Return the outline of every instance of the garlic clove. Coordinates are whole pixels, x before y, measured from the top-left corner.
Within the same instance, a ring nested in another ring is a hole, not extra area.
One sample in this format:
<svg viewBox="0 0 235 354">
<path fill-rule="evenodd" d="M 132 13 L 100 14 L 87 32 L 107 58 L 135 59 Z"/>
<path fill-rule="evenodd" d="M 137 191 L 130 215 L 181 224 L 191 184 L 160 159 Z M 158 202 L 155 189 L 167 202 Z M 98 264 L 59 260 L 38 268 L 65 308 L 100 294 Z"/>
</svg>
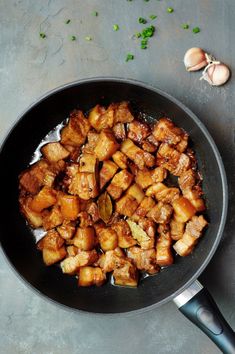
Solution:
<svg viewBox="0 0 235 354">
<path fill-rule="evenodd" d="M 190 49 L 185 53 L 184 60 L 184 64 L 186 68 L 187 71 L 196 71 L 201 69 L 207 65 L 208 63 L 207 57 L 205 52 L 200 48 L 195 47 Z"/>
<path fill-rule="evenodd" d="M 219 62 L 211 62 L 213 63 L 209 64 L 207 68 L 206 67 L 201 78 L 202 79 L 206 80 L 210 85 L 215 86 L 220 86 L 226 83 L 228 80 L 230 76 L 230 71 L 228 67 L 224 64 Z"/>
</svg>

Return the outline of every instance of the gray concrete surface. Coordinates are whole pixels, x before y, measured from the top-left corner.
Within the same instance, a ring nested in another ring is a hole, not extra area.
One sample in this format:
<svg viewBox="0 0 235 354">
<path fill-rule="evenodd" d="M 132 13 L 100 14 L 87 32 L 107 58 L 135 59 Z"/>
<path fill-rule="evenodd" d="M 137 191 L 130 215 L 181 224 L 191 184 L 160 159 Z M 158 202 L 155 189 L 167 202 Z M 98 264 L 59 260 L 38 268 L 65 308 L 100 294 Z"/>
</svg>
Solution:
<svg viewBox="0 0 235 354">
<path fill-rule="evenodd" d="M 235 73 L 235 4 L 233 0 L 171 0 L 151 1 L 135 0 L 130 2 L 125 0 L 43 0 L 39 1 L 25 0 L 0 0 L 0 141 L 4 138 L 19 114 L 31 103 L 47 91 L 59 85 L 79 78 L 106 75 L 134 78 L 150 83 L 170 93 L 183 102 L 196 113 L 208 128 L 217 143 L 223 158 L 228 175 L 230 202 L 228 219 L 223 239 L 215 256 L 200 279 L 210 290 L 230 324 L 235 328 L 235 256 L 235 222 L 234 175 L 235 159 L 234 140 L 235 84 L 233 76 L 228 84 L 220 88 L 211 88 L 207 83 L 199 81 L 200 73 L 189 74 L 184 69 L 182 61 L 185 50 L 193 46 L 201 46 L 229 65 Z M 4 258 L 0 255 L 0 353 L 8 354 L 19 353 L 42 354 L 87 353 L 117 354 L 134 353 L 138 354 L 169 353 L 214 354 L 220 352 L 210 340 L 181 315 L 172 303 L 150 312 L 138 316 L 125 318 L 96 317 L 67 311 L 47 302 L 28 289 L 11 270 Z M 156 35 L 151 39 L 148 51 L 140 50 L 135 40 L 131 39 L 131 35 L 142 28 L 137 21 L 139 16 L 147 16 L 153 13 L 159 17 L 154 22 L 157 28 Z M 180 26 L 185 22 L 201 28 L 201 32 L 196 35 L 189 30 L 182 30 Z M 125 63 L 126 52 L 135 53 L 135 60 Z M 171 15 L 166 12 L 167 6 L 171 6 L 176 10 Z M 43 40 L 39 38 L 40 30 L 47 34 L 47 39 Z M 112 27 L 116 22 L 120 27 L 119 32 L 113 32 Z M 71 35 L 77 35 L 77 40 L 73 42 L 67 38 Z M 94 39 L 89 42 L 84 40 L 84 36 L 90 36 Z M 91 14 L 95 10 L 99 12 L 99 16 L 94 18 Z M 72 19 L 69 25 L 63 24 L 66 18 Z"/>
</svg>

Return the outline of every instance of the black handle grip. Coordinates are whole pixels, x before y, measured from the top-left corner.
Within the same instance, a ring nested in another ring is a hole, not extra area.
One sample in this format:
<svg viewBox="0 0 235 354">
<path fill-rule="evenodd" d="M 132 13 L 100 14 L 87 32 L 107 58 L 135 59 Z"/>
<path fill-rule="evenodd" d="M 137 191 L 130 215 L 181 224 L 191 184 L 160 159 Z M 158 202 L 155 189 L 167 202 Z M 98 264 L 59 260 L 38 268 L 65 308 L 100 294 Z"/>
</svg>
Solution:
<svg viewBox="0 0 235 354">
<path fill-rule="evenodd" d="M 232 329 L 226 321 L 220 311 L 213 299 L 207 290 L 203 288 L 190 300 L 185 304 L 179 308 L 182 313 L 202 330 L 220 349 L 223 353 L 228 354 L 235 354 L 235 334 Z"/>
</svg>

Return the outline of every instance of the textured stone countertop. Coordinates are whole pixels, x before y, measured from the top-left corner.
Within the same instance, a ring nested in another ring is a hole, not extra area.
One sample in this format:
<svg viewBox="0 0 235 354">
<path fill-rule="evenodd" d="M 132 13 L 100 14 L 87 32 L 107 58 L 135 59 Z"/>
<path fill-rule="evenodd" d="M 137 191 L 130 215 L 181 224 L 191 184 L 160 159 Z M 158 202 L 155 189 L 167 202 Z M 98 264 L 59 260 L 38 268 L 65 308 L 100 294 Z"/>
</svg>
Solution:
<svg viewBox="0 0 235 354">
<path fill-rule="evenodd" d="M 121 0 L 43 0 L 39 1 L 25 0 L 0 0 L 0 137 L 1 142 L 20 113 L 31 103 L 47 91 L 65 83 L 81 78 L 100 76 L 114 76 L 138 79 L 151 84 L 171 94 L 183 102 L 199 117 L 209 130 L 216 142 L 223 158 L 228 177 L 230 202 L 227 223 L 223 238 L 218 250 L 200 280 L 208 287 L 228 321 L 235 329 L 235 196 L 235 151 L 234 147 L 235 117 L 235 83 L 234 75 L 226 86 L 219 88 L 212 88 L 205 82 L 199 81 L 200 73 L 189 74 L 185 71 L 182 61 L 185 50 L 194 46 L 203 47 L 230 66 L 235 74 L 235 4 L 233 0 L 159 0 L 135 0 L 131 1 Z M 139 315 L 124 317 L 109 317 L 95 316 L 68 311 L 49 303 L 26 287 L 13 272 L 4 257 L 0 253 L 0 353 L 9 354 L 23 353 L 42 354 L 82 353 L 123 354 L 129 353 L 142 354 L 167 353 L 214 354 L 219 352 L 211 341 L 187 320 L 182 316 L 173 303 L 167 304 L 153 311 Z M 140 50 L 137 42 L 131 38 L 132 34 L 140 30 L 141 26 L 137 20 L 140 16 L 146 17 L 155 13 L 158 17 L 153 22 L 156 26 L 156 34 L 150 41 L 148 50 Z M 135 54 L 135 59 L 126 63 L 125 58 L 128 52 Z M 198 25 L 202 31 L 193 35 L 191 28 Z M 191 30 L 183 30 L 180 24 L 189 22 Z M 44 40 L 39 38 L 39 31 L 45 32 L 48 37 Z M 175 10 L 171 15 L 165 10 L 171 5 Z M 112 28 L 113 24 L 118 24 L 121 30 L 114 32 Z M 78 40 L 72 41 L 68 38 L 72 35 L 76 35 Z M 92 36 L 92 41 L 85 41 L 85 36 Z M 98 11 L 98 17 L 90 15 L 94 11 Z M 67 25 L 63 22 L 69 18 L 72 22 Z"/>
</svg>

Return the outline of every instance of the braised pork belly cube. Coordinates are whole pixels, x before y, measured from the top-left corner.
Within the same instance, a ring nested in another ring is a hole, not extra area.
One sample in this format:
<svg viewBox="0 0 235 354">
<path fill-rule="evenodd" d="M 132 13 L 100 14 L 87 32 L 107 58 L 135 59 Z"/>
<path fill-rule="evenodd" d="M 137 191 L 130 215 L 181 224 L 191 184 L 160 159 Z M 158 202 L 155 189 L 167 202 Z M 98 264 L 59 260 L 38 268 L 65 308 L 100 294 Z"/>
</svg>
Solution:
<svg viewBox="0 0 235 354">
<path fill-rule="evenodd" d="M 103 107 L 99 105 L 96 105 L 90 112 L 88 116 L 89 123 L 90 123 L 93 128 L 100 132 L 102 130 L 106 128 L 110 128 L 113 126 L 114 120 L 114 109 L 115 109 L 114 105 L 111 104 L 108 108 L 107 110 Z"/>
<path fill-rule="evenodd" d="M 133 120 L 128 126 L 128 138 L 138 143 L 140 143 L 150 135 L 151 131 L 150 127 L 147 123 L 136 120 Z"/>
<path fill-rule="evenodd" d="M 87 142 L 83 147 L 82 149 L 83 153 L 87 153 L 94 154 L 94 150 L 99 138 L 99 134 L 96 132 L 91 130 L 91 131 L 88 132 L 87 137 Z"/>
<path fill-rule="evenodd" d="M 57 195 L 56 191 L 52 189 L 47 187 L 43 187 L 39 193 L 33 197 L 33 198 L 30 204 L 30 208 L 34 211 L 40 213 L 42 210 L 52 206 L 56 204 L 57 200 Z"/>
<path fill-rule="evenodd" d="M 131 230 L 132 236 L 137 242 L 141 247 L 143 249 L 149 249 L 154 247 L 155 227 L 150 220 L 148 220 L 151 224 L 152 229 L 150 229 L 150 224 L 146 224 L 147 219 L 146 218 L 145 223 L 143 222 L 138 224 L 127 218 L 127 222 Z M 145 226 L 146 230 L 144 228 Z"/>
<path fill-rule="evenodd" d="M 122 248 L 128 248 L 135 245 L 137 242 L 132 236 L 132 234 L 130 228 L 128 224 L 125 220 L 121 220 L 112 224 L 112 229 L 116 231 L 118 238 L 118 246 Z"/>
<path fill-rule="evenodd" d="M 49 230 L 58 226 L 62 224 L 64 220 L 64 219 L 61 212 L 59 207 L 55 205 L 50 211 L 47 210 L 43 211 L 42 216 L 43 214 L 43 220 L 42 225 L 44 229 L 45 230 Z"/>
<path fill-rule="evenodd" d="M 99 174 L 100 184 L 100 188 L 102 189 L 105 185 L 105 184 L 111 180 L 117 171 L 118 170 L 118 166 L 113 162 L 108 160 L 109 161 L 104 161 L 101 169 Z"/>
<path fill-rule="evenodd" d="M 43 184 L 46 173 L 48 171 L 49 167 L 49 163 L 44 160 L 41 160 L 31 166 L 20 174 L 19 179 L 20 188 L 22 188 L 28 192 L 32 194 L 37 194 L 40 190 L 40 189 Z M 55 178 L 55 174 L 53 174 L 54 179 Z"/>
<path fill-rule="evenodd" d="M 46 248 L 52 250 L 57 250 L 63 246 L 65 241 L 64 240 L 59 234 L 55 229 L 48 231 L 44 237 L 37 243 L 37 247 L 39 250 L 43 250 L 43 248 Z"/>
<path fill-rule="evenodd" d="M 63 246 L 57 250 L 53 250 L 45 248 L 43 248 L 42 253 L 44 263 L 48 266 L 52 265 L 60 261 L 65 258 L 67 254 L 66 250 L 64 246 Z"/>
<path fill-rule="evenodd" d="M 73 245 L 70 245 L 66 247 L 67 253 L 69 257 L 72 256 L 76 256 L 78 253 L 78 249 L 77 247 Z"/>
<path fill-rule="evenodd" d="M 85 228 L 89 226 L 92 226 L 93 224 L 92 218 L 90 214 L 87 211 L 83 211 L 78 214 L 79 225 L 81 228 Z"/>
<path fill-rule="evenodd" d="M 74 234 L 76 229 L 73 223 L 67 220 L 64 220 L 62 224 L 63 225 L 58 226 L 57 229 L 58 232 L 63 239 L 68 240 L 72 238 Z"/>
<path fill-rule="evenodd" d="M 100 216 L 97 204 L 95 202 L 91 202 L 87 204 L 86 210 L 91 217 L 91 218 L 93 222 L 94 223 L 95 223 L 100 220 Z"/>
<path fill-rule="evenodd" d="M 89 266 L 93 264 L 97 261 L 99 257 L 96 250 L 87 251 L 83 251 L 79 250 L 77 254 L 74 256 L 70 256 L 63 260 L 60 264 L 63 273 L 72 275 L 76 274 L 79 270 L 80 267 Z"/>
<path fill-rule="evenodd" d="M 125 255 L 123 251 L 118 246 L 117 248 L 113 250 L 107 251 L 101 255 L 97 263 L 104 273 L 107 273 L 112 271 L 123 263 L 123 259 L 125 259 Z"/>
<path fill-rule="evenodd" d="M 198 216 L 193 216 L 191 220 L 186 224 L 185 233 L 184 231 L 183 237 L 176 242 L 173 247 L 177 253 L 181 256 L 186 256 L 190 254 L 197 243 L 199 238 L 202 236 L 202 231 L 208 223 L 207 222 L 202 215 Z"/>
<path fill-rule="evenodd" d="M 68 189 L 70 194 L 77 195 L 82 199 L 87 200 L 94 198 L 98 195 L 98 185 L 96 175 L 95 173 L 83 172 L 78 172 L 72 179 Z"/>
<path fill-rule="evenodd" d="M 113 228 L 109 227 L 105 227 L 100 231 L 98 235 L 98 239 L 101 249 L 104 251 L 114 250 L 117 246 L 118 248 L 118 236 L 116 232 Z"/>
<path fill-rule="evenodd" d="M 158 167 L 153 170 L 144 169 L 137 172 L 136 177 L 135 179 L 137 184 L 139 185 L 144 189 L 154 184 L 154 183 L 161 182 L 165 179 L 167 175 L 167 171 L 163 168 L 162 167 Z"/>
<path fill-rule="evenodd" d="M 86 227 L 84 228 L 78 227 L 74 237 L 72 240 L 73 244 L 80 249 L 85 251 L 89 251 L 93 249 L 95 246 L 96 241 L 95 238 L 95 232 L 93 227 Z"/>
<path fill-rule="evenodd" d="M 115 116 L 114 120 L 115 124 L 120 122 L 121 123 L 129 123 L 134 120 L 134 116 L 132 114 L 130 110 L 129 103 L 130 102 L 124 101 L 123 102 L 116 104 L 115 115 Z"/>
<path fill-rule="evenodd" d="M 173 240 L 177 240 L 181 239 L 184 233 L 185 227 L 185 223 L 183 222 L 178 221 L 173 218 L 170 223 L 170 229 L 171 237 Z"/>
<path fill-rule="evenodd" d="M 181 197 L 177 199 L 172 203 L 175 215 L 175 219 L 178 221 L 182 222 L 186 222 L 194 216 L 196 212 L 196 209 L 188 199 L 184 197 Z"/>
<path fill-rule="evenodd" d="M 169 204 L 165 204 L 161 202 L 159 202 L 148 212 L 147 217 L 151 219 L 155 222 L 160 224 L 164 224 L 169 222 L 172 214 L 173 210 L 172 206 Z"/>
<path fill-rule="evenodd" d="M 69 159 L 70 161 L 77 162 L 79 157 L 81 153 L 81 147 L 68 145 L 66 144 L 64 144 L 64 148 L 69 152 Z"/>
<path fill-rule="evenodd" d="M 42 226 L 43 219 L 41 213 L 33 212 L 35 211 L 31 210 L 30 205 L 32 201 L 32 198 L 30 197 L 26 197 L 28 198 L 21 198 L 19 199 L 20 209 L 21 213 L 23 214 L 30 226 L 34 228 L 38 228 Z"/>
<path fill-rule="evenodd" d="M 139 185 L 135 183 L 136 184 L 134 184 L 128 188 L 127 192 L 126 193 L 131 196 L 137 200 L 138 204 L 140 204 L 144 198 L 145 196 L 144 192 L 143 191 Z"/>
<path fill-rule="evenodd" d="M 123 192 L 124 191 L 129 187 L 133 179 L 133 175 L 130 173 L 125 169 L 117 173 L 113 178 L 110 184 L 107 189 L 107 190 L 111 197 L 115 200 L 119 198 Z"/>
<path fill-rule="evenodd" d="M 137 268 L 138 269 L 144 271 L 145 271 L 150 274 L 154 274 L 158 272 L 159 271 L 159 267 L 156 263 L 156 252 L 154 248 L 146 250 L 141 249 L 140 247 L 134 246 L 135 247 L 130 247 L 127 251 L 127 256 L 133 260 L 133 262 Z"/>
<path fill-rule="evenodd" d="M 195 186 L 192 190 L 188 190 L 182 194 L 191 202 L 192 206 L 193 205 L 197 212 L 201 212 L 205 210 L 206 208 L 204 200 L 201 198 L 202 192 L 201 188 L 199 186 Z"/>
<path fill-rule="evenodd" d="M 85 287 L 94 285 L 99 286 L 100 286 L 106 281 L 106 277 L 105 275 L 99 267 L 94 267 L 86 266 L 80 268 L 79 273 L 78 285 L 81 286 Z"/>
<path fill-rule="evenodd" d="M 147 140 L 143 140 L 145 141 L 142 141 L 141 146 L 144 151 L 151 153 L 153 153 L 157 151 L 157 147 L 151 143 Z"/>
<path fill-rule="evenodd" d="M 80 168 L 79 166 L 79 171 L 82 172 L 96 173 L 98 165 L 98 161 L 97 157 L 93 154 L 83 153 L 80 158 L 79 162 Z"/>
<path fill-rule="evenodd" d="M 148 188 L 147 192 L 146 190 L 146 195 L 149 196 L 154 195 L 158 202 L 159 201 L 160 201 L 164 203 L 172 204 L 174 201 L 175 200 L 179 198 L 180 194 L 180 192 L 178 188 L 173 187 L 169 188 L 162 183 L 160 182 L 158 183 L 157 183 Z"/>
<path fill-rule="evenodd" d="M 155 205 L 156 204 L 154 200 L 150 197 L 145 197 L 141 202 L 140 204 L 133 215 L 132 215 L 131 219 L 134 221 L 138 221 L 140 218 L 144 218 L 148 213 Z"/>
<path fill-rule="evenodd" d="M 90 124 L 88 120 L 84 116 L 82 112 L 83 111 L 75 110 L 70 114 L 69 123 L 62 129 L 61 134 L 61 143 L 64 144 L 75 146 L 81 146 L 85 141 L 88 133 L 90 129 Z"/>
<path fill-rule="evenodd" d="M 127 156 L 120 151 L 116 151 L 112 157 L 113 161 L 117 164 L 116 165 L 122 169 L 126 169 L 128 166 L 128 160 Z"/>
<path fill-rule="evenodd" d="M 178 179 L 178 183 L 181 190 L 183 194 L 188 191 L 192 189 L 195 186 L 196 182 L 196 175 L 194 170 L 190 169 L 181 174 L 181 175 Z"/>
<path fill-rule="evenodd" d="M 61 213 L 64 219 L 69 220 L 76 220 L 80 211 L 80 205 L 79 198 L 76 196 L 66 194 L 62 192 L 58 192 L 57 196 L 58 198 L 58 205 L 59 203 Z"/>
<path fill-rule="evenodd" d="M 137 287 L 138 283 L 138 272 L 136 267 L 131 261 L 126 259 L 127 260 L 123 260 L 123 264 L 119 267 L 114 270 L 113 272 L 113 276 L 115 285 Z"/>
<path fill-rule="evenodd" d="M 126 139 L 126 132 L 125 125 L 122 123 L 118 123 L 113 126 L 113 132 L 115 137 L 118 141 L 122 141 Z"/>
<path fill-rule="evenodd" d="M 120 214 L 126 216 L 132 216 L 139 204 L 137 200 L 132 196 L 127 194 L 124 195 L 124 196 L 119 199 L 116 203 L 116 211 Z"/>
<path fill-rule="evenodd" d="M 135 145 L 132 140 L 128 139 L 127 139 L 122 142 L 120 150 L 131 160 L 137 165 L 139 169 L 143 169 L 145 166 L 148 167 L 153 167 L 155 163 L 155 159 L 154 156 Z"/>
<path fill-rule="evenodd" d="M 157 165 L 165 168 L 170 171 L 173 175 L 178 176 L 182 175 L 182 174 L 190 168 L 190 157 L 185 154 L 180 152 L 173 148 L 169 145 L 165 143 L 162 143 L 159 148 L 157 155 Z"/>
<path fill-rule="evenodd" d="M 153 130 L 153 134 L 155 138 L 159 141 L 175 145 L 181 141 L 181 138 L 184 134 L 183 130 L 175 126 L 173 122 L 170 120 L 166 118 L 161 118 L 155 125 Z"/>
<path fill-rule="evenodd" d="M 179 152 L 183 152 L 187 149 L 188 145 L 188 138 L 189 138 L 187 133 L 185 133 L 181 135 L 181 141 L 175 145 L 175 147 Z"/>
<path fill-rule="evenodd" d="M 42 147 L 41 150 L 42 153 L 46 159 L 50 162 L 56 162 L 60 160 L 66 159 L 70 154 L 70 152 L 63 147 L 64 146 L 59 143 L 61 142 L 50 142 Z"/>
<path fill-rule="evenodd" d="M 165 225 L 160 225 L 158 229 L 159 235 L 159 236 L 156 243 L 156 263 L 160 266 L 168 266 L 172 264 L 174 260 L 173 257 L 171 248 L 172 242 L 171 236 L 170 234 L 169 227 Z"/>
<path fill-rule="evenodd" d="M 100 133 L 99 138 L 97 144 L 94 150 L 95 155 L 96 155 L 100 162 L 101 161 L 107 160 L 118 150 L 119 146 L 114 136 L 111 131 L 107 130 L 104 130 Z"/>
</svg>

